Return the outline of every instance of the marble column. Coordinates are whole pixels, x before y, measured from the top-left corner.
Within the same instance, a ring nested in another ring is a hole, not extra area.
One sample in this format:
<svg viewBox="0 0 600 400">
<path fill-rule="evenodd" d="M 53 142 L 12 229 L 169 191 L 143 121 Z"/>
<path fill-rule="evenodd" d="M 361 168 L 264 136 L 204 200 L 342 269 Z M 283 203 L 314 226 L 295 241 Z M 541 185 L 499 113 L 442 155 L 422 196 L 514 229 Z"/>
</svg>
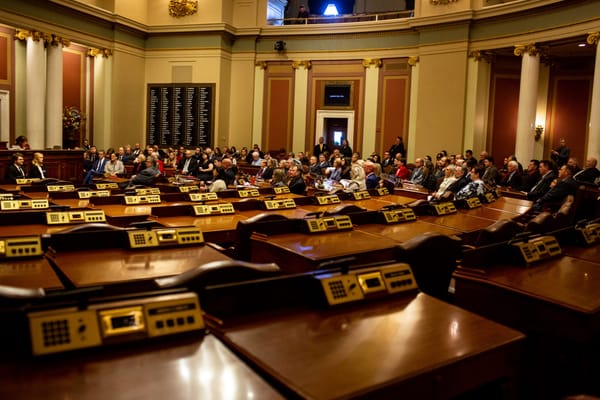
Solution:
<svg viewBox="0 0 600 400">
<path fill-rule="evenodd" d="M 292 66 L 295 72 L 294 80 L 294 84 L 293 137 L 292 150 L 296 153 L 300 151 L 305 152 L 312 149 L 312 139 L 307 145 L 306 131 L 307 133 L 307 109 L 308 87 L 308 72 L 312 65 L 309 60 L 293 61 Z"/>
<path fill-rule="evenodd" d="M 46 54 L 44 46 L 44 35 L 40 32 L 33 32 L 27 39 L 26 60 L 26 65 L 27 79 L 26 88 L 27 98 L 26 102 L 27 124 L 27 132 L 22 134 L 27 136 L 30 145 L 32 149 L 43 149 L 45 144 L 45 116 L 46 88 Z"/>
<path fill-rule="evenodd" d="M 418 110 L 418 92 L 420 71 L 419 64 L 419 56 L 410 56 L 408 59 L 408 64 L 412 67 L 410 80 L 411 84 L 410 93 L 411 93 L 410 100 L 409 125 L 405 159 L 409 160 L 414 158 L 416 153 L 416 137 L 417 133 L 416 130 Z M 416 8 L 418 3 L 415 3 Z"/>
<path fill-rule="evenodd" d="M 515 46 L 514 54 L 518 56 L 522 56 L 522 61 L 520 85 L 517 124 L 515 151 L 518 160 L 530 160 L 534 153 L 535 135 L 535 124 L 537 101 L 540 61 L 539 50 L 532 44 L 525 46 Z"/>
<path fill-rule="evenodd" d="M 376 149 L 377 135 L 377 115 L 378 99 L 379 77 L 379 71 L 382 64 L 381 59 L 364 59 L 362 63 L 365 68 L 365 87 L 364 110 L 363 132 L 362 149 L 362 158 L 365 159 Z"/>
<path fill-rule="evenodd" d="M 469 59 L 467 69 L 467 92 L 465 112 L 465 122 L 462 154 L 468 149 L 473 150 L 474 154 L 478 154 L 483 150 L 490 150 L 486 141 L 486 137 L 489 103 L 489 92 L 491 72 L 491 63 L 492 55 L 481 51 L 474 51 L 469 54 Z"/>
<path fill-rule="evenodd" d="M 588 134 L 587 158 L 593 157 L 600 161 L 600 58 L 598 51 L 600 44 L 600 32 L 596 32 L 588 35 L 587 40 L 588 44 L 592 45 L 596 45 L 596 53 L 593 83 L 592 95 L 590 111 L 589 131 Z"/>
<path fill-rule="evenodd" d="M 46 106 L 46 119 L 45 117 L 46 129 L 45 144 L 46 148 L 52 148 L 56 146 L 62 147 L 62 138 L 63 134 L 62 130 L 63 98 L 63 56 L 62 51 L 64 42 L 62 38 L 53 35 L 47 49 L 47 69 Z"/>
<path fill-rule="evenodd" d="M 267 67 L 267 63 L 263 61 L 255 62 L 254 86 L 253 115 L 252 138 L 251 143 L 262 143 L 263 116 L 264 88 L 265 70 Z"/>
</svg>

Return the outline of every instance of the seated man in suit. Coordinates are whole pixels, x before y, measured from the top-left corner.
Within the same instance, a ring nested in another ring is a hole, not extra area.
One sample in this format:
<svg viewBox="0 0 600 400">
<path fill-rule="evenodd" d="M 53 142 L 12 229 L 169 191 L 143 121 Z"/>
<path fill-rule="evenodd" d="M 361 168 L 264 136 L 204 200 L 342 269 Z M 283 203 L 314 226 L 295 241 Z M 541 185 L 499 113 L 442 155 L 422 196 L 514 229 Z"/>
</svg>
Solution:
<svg viewBox="0 0 600 400">
<path fill-rule="evenodd" d="M 375 166 L 373 162 L 371 161 L 366 161 L 363 165 L 364 172 L 366 176 L 366 189 L 375 189 L 379 187 L 379 182 L 380 178 L 375 174 Z"/>
<path fill-rule="evenodd" d="M 106 163 L 105 153 L 104 150 L 98 150 L 98 158 L 94 162 L 91 169 L 87 173 L 84 179 L 84 184 L 92 184 L 94 176 L 99 176 L 103 175 Z"/>
<path fill-rule="evenodd" d="M 189 150 L 185 150 L 184 157 L 182 157 L 177 166 L 177 172 L 183 175 L 189 175 L 196 176 L 198 169 L 198 160 L 193 156 L 192 151 L 188 149 Z"/>
<path fill-rule="evenodd" d="M 507 165 L 508 165 L 506 174 L 501 178 L 499 185 L 514 190 L 518 190 L 522 185 L 522 177 L 519 171 L 518 167 L 518 163 L 514 160 L 510 160 Z"/>
<path fill-rule="evenodd" d="M 12 183 L 16 183 L 18 179 L 22 179 L 27 178 L 26 173 L 25 175 L 24 160 L 22 153 L 17 152 L 12 155 L 12 164 L 7 168 L 6 175 L 6 181 Z"/>
<path fill-rule="evenodd" d="M 553 180 L 556 178 L 556 174 L 553 170 L 551 161 L 547 160 L 541 160 L 539 166 L 540 178 L 538 181 L 527 194 L 527 199 L 530 200 L 535 201 L 539 199 L 547 193 Z"/>
<path fill-rule="evenodd" d="M 296 165 L 292 165 L 289 170 L 289 177 L 288 186 L 291 193 L 299 194 L 304 195 L 306 191 L 306 185 L 300 167 Z"/>
<path fill-rule="evenodd" d="M 542 211 L 545 209 L 555 212 L 560 206 L 560 205 L 568 195 L 575 195 L 579 184 L 573 179 L 573 166 L 565 164 L 559 169 L 558 181 L 552 188 L 534 203 L 532 207 L 534 211 Z"/>
<path fill-rule="evenodd" d="M 152 156 L 153 157 L 148 157 L 145 161 L 145 168 L 131 178 L 130 183 L 128 187 L 132 187 L 136 185 L 152 186 L 158 176 L 159 177 L 161 173 L 157 166 L 157 162 L 156 158 Z"/>
<path fill-rule="evenodd" d="M 577 182 L 582 183 L 593 184 L 597 181 L 600 176 L 600 170 L 597 169 L 597 159 L 593 157 L 589 157 L 586 161 L 584 169 L 576 173 L 573 177 Z"/>
</svg>

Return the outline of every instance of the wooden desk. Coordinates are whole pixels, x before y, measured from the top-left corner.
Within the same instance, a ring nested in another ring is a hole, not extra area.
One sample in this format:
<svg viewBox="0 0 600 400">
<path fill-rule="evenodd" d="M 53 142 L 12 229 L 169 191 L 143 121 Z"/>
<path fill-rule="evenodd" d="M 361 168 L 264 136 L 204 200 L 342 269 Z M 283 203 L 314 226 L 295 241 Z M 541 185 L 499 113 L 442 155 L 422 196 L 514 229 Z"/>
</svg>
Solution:
<svg viewBox="0 0 600 400">
<path fill-rule="evenodd" d="M 423 187 L 419 187 L 414 185 L 406 185 L 403 187 L 394 189 L 394 193 L 403 196 L 411 198 L 414 200 L 417 199 L 425 199 L 429 196 L 429 192 L 425 189 Z"/>
<path fill-rule="evenodd" d="M 369 233 L 391 239 L 401 243 L 428 232 L 434 232 L 446 235 L 460 235 L 460 231 L 440 225 L 435 224 L 419 220 L 409 222 L 389 225 L 371 224 L 361 225 L 355 228 L 355 230 Z"/>
<path fill-rule="evenodd" d="M 482 205 L 485 207 L 494 209 L 498 209 L 518 214 L 522 214 L 531 208 L 533 202 L 529 200 L 506 197 L 500 197 L 491 203 Z"/>
<path fill-rule="evenodd" d="M 168 248 L 148 250 L 135 250 L 113 249 L 73 251 L 56 253 L 52 257 L 57 266 L 76 287 L 82 287 L 139 282 L 179 274 L 199 265 L 215 261 L 229 260 L 230 258 L 208 246 L 195 246 L 191 247 Z"/>
<path fill-rule="evenodd" d="M 45 258 L 40 257 L 38 258 L 15 260 L 16 259 L 3 260 L 0 264 L 0 285 L 12 286 L 16 287 L 33 289 L 40 288 L 48 290 L 59 289 L 64 287 L 53 270 Z"/>
<path fill-rule="evenodd" d="M 26 169 L 30 167 L 34 152 L 42 152 L 44 155 L 44 165 L 47 171 L 47 176 L 53 178 L 66 181 L 80 181 L 83 169 L 83 150 L 28 150 L 24 151 L 6 150 L 0 150 L 0 179 L 4 179 L 8 167 L 12 162 L 12 154 L 19 152 L 24 155 Z"/>
<path fill-rule="evenodd" d="M 432 216 L 428 215 L 419 217 L 420 220 L 458 230 L 462 233 L 463 238 L 467 239 L 472 235 L 476 234 L 479 230 L 483 229 L 492 224 L 495 220 L 488 219 L 470 215 L 469 213 L 457 212 L 457 213 L 438 216 Z"/>
<path fill-rule="evenodd" d="M 519 214 L 514 212 L 508 211 L 502 209 L 489 207 L 483 205 L 477 208 L 471 209 L 459 209 L 459 213 L 462 213 L 472 217 L 476 217 L 486 219 L 490 221 L 490 224 L 499 220 L 503 219 L 507 219 L 509 220 L 519 215 Z"/>
<path fill-rule="evenodd" d="M 587 247 L 582 246 L 580 247 L 574 247 L 570 246 L 564 249 L 563 250 L 565 254 L 571 257 L 595 263 L 600 263 L 600 244 L 596 243 L 598 244 Z"/>
<path fill-rule="evenodd" d="M 516 366 L 522 334 L 423 294 L 408 294 L 391 300 L 340 308 L 284 311 L 278 315 L 232 323 L 226 328 L 213 330 L 222 340 L 263 372 L 288 390 L 290 397 L 317 399 L 365 398 L 448 399 L 492 381 L 516 374 Z"/>
<path fill-rule="evenodd" d="M 191 399 L 283 399 L 284 397 L 269 385 L 215 337 L 211 335 L 196 334 L 192 336 L 174 337 L 156 342 L 88 350 L 72 354 L 63 354 L 59 357 L 41 358 L 34 359 L 26 357 L 3 358 L 0 364 L 0 398 L 14 400 L 46 399 L 50 400 L 71 399 L 85 400 L 110 399 L 186 400 Z"/>
<path fill-rule="evenodd" d="M 267 236 L 263 235 L 252 235 L 251 262 L 275 262 L 286 273 L 306 272 L 319 269 L 321 264 L 338 259 L 349 257 L 355 258 L 352 264 L 357 265 L 382 261 L 395 260 L 395 248 L 397 244 L 395 240 L 356 230 L 350 230 L 315 234 L 293 233 Z"/>
</svg>

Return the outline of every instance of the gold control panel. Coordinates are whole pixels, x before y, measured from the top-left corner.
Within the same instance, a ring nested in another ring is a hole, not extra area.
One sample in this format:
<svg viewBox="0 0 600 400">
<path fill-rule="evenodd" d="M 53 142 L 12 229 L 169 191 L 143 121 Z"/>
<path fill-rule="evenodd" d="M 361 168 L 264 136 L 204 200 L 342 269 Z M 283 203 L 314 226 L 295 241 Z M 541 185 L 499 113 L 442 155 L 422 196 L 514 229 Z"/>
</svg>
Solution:
<svg viewBox="0 0 600 400">
<path fill-rule="evenodd" d="M 334 195 L 330 195 L 316 196 L 317 201 L 319 205 L 338 204 L 341 202 L 339 197 L 337 195 L 333 194 Z"/>
<path fill-rule="evenodd" d="M 47 225 L 55 225 L 79 223 L 89 223 L 106 222 L 106 218 L 104 210 L 85 210 L 81 211 L 50 212 L 46 212 Z"/>
<path fill-rule="evenodd" d="M 194 192 L 199 190 L 199 188 L 197 185 L 193 185 L 191 186 L 179 186 L 179 191 L 183 193 L 185 193 Z"/>
<path fill-rule="evenodd" d="M 329 306 L 362 300 L 370 297 L 374 295 L 389 294 L 393 294 L 406 291 L 414 290 L 418 288 L 415 278 L 409 265 L 405 263 L 396 263 L 373 268 L 352 270 L 346 274 L 338 273 L 315 275 L 320 281 Z"/>
<path fill-rule="evenodd" d="M 408 208 L 398 208 L 400 209 L 389 210 L 385 210 L 381 212 L 384 217 L 384 219 L 387 224 L 392 224 L 404 222 L 412 221 L 416 220 L 416 216 L 413 209 Z"/>
<path fill-rule="evenodd" d="M 495 201 L 496 199 L 496 198 L 492 193 L 488 192 L 484 194 L 485 198 L 487 203 L 491 203 Z"/>
<path fill-rule="evenodd" d="M 40 256 L 43 254 L 40 236 L 22 236 L 24 237 L 4 238 L 0 238 L 0 258 L 14 258 Z"/>
<path fill-rule="evenodd" d="M 289 194 L 290 192 L 290 190 L 288 186 L 282 186 L 278 187 L 274 187 L 273 189 L 275 194 Z"/>
<path fill-rule="evenodd" d="M 235 212 L 234 206 L 230 203 L 218 203 L 220 204 L 200 205 L 194 205 L 193 207 L 194 211 L 194 215 L 199 216 L 217 215 L 226 214 L 234 214 Z"/>
<path fill-rule="evenodd" d="M 305 219 L 309 233 L 320 233 L 329 231 L 333 231 L 346 230 L 353 229 L 353 225 L 349 215 L 339 215 L 341 216 L 321 217 L 322 218 Z"/>
<path fill-rule="evenodd" d="M 265 200 L 264 203 L 266 209 L 269 210 L 288 209 L 292 209 L 296 208 L 296 204 L 294 200 L 295 199 L 274 199 L 272 200 Z"/>
<path fill-rule="evenodd" d="M 94 304 L 83 311 L 74 307 L 28 313 L 32 351 L 34 355 L 42 355 L 99 346 L 119 341 L 131 341 L 202 330 L 205 326 L 197 294 L 189 292 L 176 294 L 164 295 Z"/>
<path fill-rule="evenodd" d="M 80 191 L 79 190 L 78 195 L 80 199 L 87 199 L 93 197 L 109 197 L 111 194 L 110 190 L 97 190 L 95 191 Z"/>
<path fill-rule="evenodd" d="M 450 202 L 443 202 L 445 203 L 434 204 L 433 207 L 434 213 L 437 215 L 445 215 L 454 213 L 458 212 L 454 204 Z"/>
<path fill-rule="evenodd" d="M 47 199 L 32 199 L 30 200 L 4 200 L 0 201 L 0 209 L 5 210 L 12 210 L 35 209 L 44 209 L 49 208 L 49 203 Z"/>
<path fill-rule="evenodd" d="M 591 223 L 581 227 L 575 227 L 576 231 L 580 232 L 581 235 L 586 244 L 593 244 L 598 241 L 600 241 L 600 223 Z"/>
<path fill-rule="evenodd" d="M 465 203 L 467 208 L 472 209 L 477 208 L 482 206 L 482 204 L 479 198 L 477 197 L 473 197 L 466 199 Z"/>
<path fill-rule="evenodd" d="M 111 189 L 119 189 L 119 187 L 117 183 L 115 182 L 110 182 L 106 183 L 96 183 L 95 185 L 96 189 L 100 190 Z"/>
<path fill-rule="evenodd" d="M 556 238 L 553 236 L 546 235 L 548 236 L 540 236 L 529 239 L 528 241 L 512 243 L 512 245 L 518 250 L 518 254 L 526 264 L 528 264 L 539 261 L 562 254 L 562 250 Z"/>
<path fill-rule="evenodd" d="M 0 193 L 0 200 L 13 200 L 14 198 L 13 193 Z"/>
<path fill-rule="evenodd" d="M 67 184 L 65 185 L 48 185 L 47 187 L 47 191 L 50 192 L 70 192 L 75 191 L 75 187 L 76 186 Z"/>
<path fill-rule="evenodd" d="M 217 193 L 213 192 L 206 192 L 204 193 L 189 193 L 190 202 L 191 201 L 207 201 L 218 200 L 218 197 Z"/>
<path fill-rule="evenodd" d="M 204 243 L 203 235 L 201 230 L 195 227 L 189 227 L 187 228 L 159 229 L 155 230 L 132 230 L 127 232 L 131 249 L 146 248 L 153 248 L 167 246 L 174 246 L 200 244 Z"/>
<path fill-rule="evenodd" d="M 258 189 L 242 189 L 237 191 L 240 198 L 257 197 L 261 196 Z"/>
<path fill-rule="evenodd" d="M 361 191 L 352 192 L 353 199 L 356 200 L 361 200 L 370 199 L 371 197 L 369 192 L 365 190 Z"/>
<path fill-rule="evenodd" d="M 160 195 L 156 194 L 151 194 L 147 195 L 125 196 L 125 202 L 127 205 L 146 204 L 153 204 L 160 203 L 161 201 Z"/>
<path fill-rule="evenodd" d="M 154 188 L 136 188 L 135 191 L 136 195 L 140 196 L 151 195 L 160 195 L 160 188 L 152 187 Z"/>
<path fill-rule="evenodd" d="M 388 188 L 384 187 L 380 187 L 376 189 L 378 195 L 381 196 L 387 195 L 390 194 Z"/>
<path fill-rule="evenodd" d="M 16 184 L 21 185 L 25 185 L 30 184 L 35 182 L 39 182 L 41 180 L 38 178 L 17 178 L 16 180 Z"/>
</svg>

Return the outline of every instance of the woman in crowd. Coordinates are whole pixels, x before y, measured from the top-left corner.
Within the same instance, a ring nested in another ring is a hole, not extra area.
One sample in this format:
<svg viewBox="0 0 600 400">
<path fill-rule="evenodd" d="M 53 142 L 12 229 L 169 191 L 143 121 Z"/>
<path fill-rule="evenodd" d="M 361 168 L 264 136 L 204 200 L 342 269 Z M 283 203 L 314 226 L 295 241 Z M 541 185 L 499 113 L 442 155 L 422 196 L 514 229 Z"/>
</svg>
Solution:
<svg viewBox="0 0 600 400">
<path fill-rule="evenodd" d="M 214 164 L 209 158 L 208 154 L 205 152 L 201 152 L 201 160 L 199 161 L 198 172 L 197 178 L 200 180 L 205 182 L 213 180 L 213 176 Z"/>
<path fill-rule="evenodd" d="M 105 165 L 104 172 L 104 176 L 116 176 L 125 172 L 124 164 L 118 158 L 117 154 L 113 152 L 110 155 L 110 161 Z"/>
<path fill-rule="evenodd" d="M 36 152 L 33 157 L 32 164 L 29 171 L 29 178 L 36 178 L 43 179 L 47 178 L 46 170 L 43 161 L 44 157 L 42 153 Z"/>
</svg>

